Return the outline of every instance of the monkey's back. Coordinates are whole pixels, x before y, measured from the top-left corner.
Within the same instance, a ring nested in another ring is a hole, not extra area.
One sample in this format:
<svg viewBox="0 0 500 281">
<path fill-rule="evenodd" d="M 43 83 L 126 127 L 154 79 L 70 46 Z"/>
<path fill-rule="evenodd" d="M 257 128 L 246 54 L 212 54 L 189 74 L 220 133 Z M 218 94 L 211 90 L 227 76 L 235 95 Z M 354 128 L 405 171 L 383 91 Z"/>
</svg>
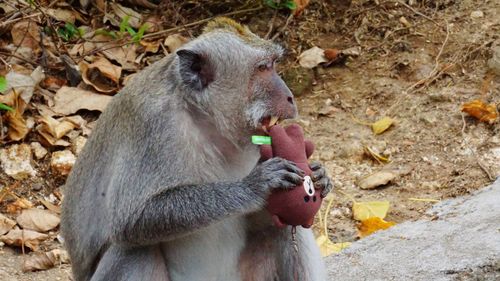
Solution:
<svg viewBox="0 0 500 281">
<path fill-rule="evenodd" d="M 155 173 L 154 152 L 147 149 L 159 150 L 158 147 L 137 147 L 149 137 L 159 137 L 158 133 L 151 133 L 159 126 L 153 119 L 159 115 L 168 119 L 170 89 L 161 88 L 162 82 L 165 78 L 165 72 L 171 62 L 171 57 L 168 57 L 137 74 L 112 100 L 98 120 L 95 128 L 78 158 L 65 184 L 61 228 L 67 250 L 72 260 L 74 277 L 76 281 L 86 280 L 90 279 L 100 256 L 110 246 L 110 223 L 113 218 L 112 206 L 117 196 L 126 193 L 131 193 L 131 199 L 134 192 L 141 192 L 141 181 L 147 181 L 151 185 L 155 185 L 155 181 L 161 181 L 161 173 L 146 179 L 147 174 L 139 175 L 145 171 Z M 145 157 L 151 157 L 150 161 L 139 161 Z M 142 163 L 149 163 L 150 167 L 145 167 Z M 166 124 L 170 120 L 161 120 Z M 168 138 L 162 141 L 169 142 Z"/>
</svg>

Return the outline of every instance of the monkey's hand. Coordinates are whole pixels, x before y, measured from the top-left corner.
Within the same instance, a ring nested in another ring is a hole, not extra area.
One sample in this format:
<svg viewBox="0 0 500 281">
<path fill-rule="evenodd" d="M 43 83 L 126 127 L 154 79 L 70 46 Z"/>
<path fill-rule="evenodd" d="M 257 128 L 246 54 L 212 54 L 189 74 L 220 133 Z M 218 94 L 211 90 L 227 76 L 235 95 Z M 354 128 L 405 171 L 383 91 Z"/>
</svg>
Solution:
<svg viewBox="0 0 500 281">
<path fill-rule="evenodd" d="M 310 167 L 312 171 L 312 179 L 315 186 L 317 188 L 321 189 L 321 194 L 322 198 L 326 197 L 331 190 L 332 190 L 333 186 L 331 179 L 327 176 L 326 171 L 324 167 L 321 163 L 317 162 L 310 163 Z"/>
<path fill-rule="evenodd" d="M 296 186 L 302 184 L 305 173 L 292 162 L 279 157 L 275 157 L 258 164 L 244 180 L 257 195 L 265 200 L 272 190 L 277 188 L 288 189 Z"/>
</svg>

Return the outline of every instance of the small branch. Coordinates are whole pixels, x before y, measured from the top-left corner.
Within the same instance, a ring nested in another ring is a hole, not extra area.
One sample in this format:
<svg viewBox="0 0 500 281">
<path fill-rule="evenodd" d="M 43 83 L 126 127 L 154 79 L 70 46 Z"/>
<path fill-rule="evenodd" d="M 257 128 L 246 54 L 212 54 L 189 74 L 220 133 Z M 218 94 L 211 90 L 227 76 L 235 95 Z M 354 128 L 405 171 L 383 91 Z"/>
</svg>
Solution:
<svg viewBox="0 0 500 281">
<path fill-rule="evenodd" d="M 269 37 L 274 28 L 274 24 L 277 16 L 278 10 L 276 9 L 274 13 L 273 17 L 269 24 L 269 27 L 268 31 L 264 37 L 265 40 L 269 39 Z"/>
<path fill-rule="evenodd" d="M 159 31 L 154 33 L 147 34 L 143 36 L 143 39 L 153 38 L 160 37 L 166 34 L 188 28 L 189 27 L 193 27 L 208 22 L 216 17 L 225 17 L 232 16 L 245 13 L 257 11 L 263 8 L 263 7 L 264 6 L 260 5 L 258 7 L 250 8 L 231 12 L 221 15 L 211 17 L 201 20 L 190 23 L 180 26 L 164 30 Z"/>
<path fill-rule="evenodd" d="M 406 8 L 412 11 L 416 14 L 428 20 L 429 21 L 433 22 L 435 24 L 440 27 L 444 27 L 441 25 L 433 19 L 426 15 L 414 9 L 414 8 L 407 4 L 401 1 L 395 1 L 400 4 Z"/>
<path fill-rule="evenodd" d="M 292 12 L 291 12 L 286 21 L 284 26 L 271 38 L 271 41 L 274 41 L 287 27 L 293 18 L 294 16 Z"/>
</svg>

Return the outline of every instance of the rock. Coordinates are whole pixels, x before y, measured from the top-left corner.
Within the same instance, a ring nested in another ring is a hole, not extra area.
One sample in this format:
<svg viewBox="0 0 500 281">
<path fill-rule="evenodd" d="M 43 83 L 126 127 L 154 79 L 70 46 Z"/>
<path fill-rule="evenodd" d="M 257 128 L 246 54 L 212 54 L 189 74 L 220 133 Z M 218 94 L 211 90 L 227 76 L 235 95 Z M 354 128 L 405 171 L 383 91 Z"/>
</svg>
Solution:
<svg viewBox="0 0 500 281">
<path fill-rule="evenodd" d="M 496 75 L 500 76 L 500 46 L 496 46 L 496 47 L 492 49 L 492 54 L 493 52 L 492 59 L 491 57 L 488 61 L 488 66 Z"/>
<path fill-rule="evenodd" d="M 86 144 L 87 138 L 86 138 L 82 136 L 78 136 L 72 141 L 71 148 L 73 152 L 76 156 L 78 156 L 82 150 L 85 144 Z"/>
<path fill-rule="evenodd" d="M 47 149 L 46 149 L 38 142 L 32 142 L 30 145 L 34 155 L 36 159 L 41 159 L 48 153 Z"/>
<path fill-rule="evenodd" d="M 328 280 L 344 281 L 378 280 L 414 280 L 418 281 L 431 280 L 441 281 L 462 280 L 500 280 L 500 234 L 499 230 L 500 212 L 498 205 L 500 201 L 500 181 L 497 180 L 493 185 L 477 192 L 471 196 L 446 200 L 434 206 L 428 213 L 430 219 L 402 223 L 384 231 L 380 231 L 368 237 L 353 243 L 350 247 L 339 254 L 325 258 L 328 274 Z"/>
<path fill-rule="evenodd" d="M 366 177 L 362 179 L 358 182 L 358 186 L 362 189 L 373 189 L 379 186 L 387 184 L 391 181 L 395 179 L 397 175 L 389 171 L 380 171 Z"/>
<path fill-rule="evenodd" d="M 472 11 L 470 15 L 471 18 L 475 19 L 484 17 L 484 13 L 482 11 L 478 10 L 474 11 Z"/>
<path fill-rule="evenodd" d="M 33 183 L 31 186 L 31 190 L 35 191 L 39 191 L 43 188 L 43 184 L 39 182 L 35 182 L 37 183 Z"/>
<path fill-rule="evenodd" d="M 58 174 L 64 176 L 69 174 L 76 160 L 75 156 L 71 151 L 67 150 L 62 150 L 64 151 L 57 151 L 52 154 L 52 157 L 50 165 L 52 170 Z"/>
<path fill-rule="evenodd" d="M 27 229 L 36 231 L 41 232 L 45 232 L 53 229 L 58 226 L 60 222 L 60 218 L 56 215 L 49 211 L 35 208 L 23 210 L 21 214 L 17 217 L 16 221 L 23 229 Z"/>
<path fill-rule="evenodd" d="M 314 78 L 314 74 L 313 70 L 304 68 L 290 68 L 285 70 L 283 74 L 283 79 L 286 83 L 294 95 L 294 96 L 298 97 L 302 95 L 311 88 Z"/>
<path fill-rule="evenodd" d="M 6 233 L 12 229 L 16 224 L 16 222 L 10 219 L 2 214 L 0 214 L 0 235 L 2 235 Z"/>
<path fill-rule="evenodd" d="M 15 144 L 0 150 L 0 158 L 1 166 L 4 172 L 8 175 L 12 177 L 17 180 L 21 180 L 30 177 L 36 176 L 36 172 L 31 165 L 32 156 L 30 146 L 26 144 L 21 144 L 19 145 Z"/>
</svg>

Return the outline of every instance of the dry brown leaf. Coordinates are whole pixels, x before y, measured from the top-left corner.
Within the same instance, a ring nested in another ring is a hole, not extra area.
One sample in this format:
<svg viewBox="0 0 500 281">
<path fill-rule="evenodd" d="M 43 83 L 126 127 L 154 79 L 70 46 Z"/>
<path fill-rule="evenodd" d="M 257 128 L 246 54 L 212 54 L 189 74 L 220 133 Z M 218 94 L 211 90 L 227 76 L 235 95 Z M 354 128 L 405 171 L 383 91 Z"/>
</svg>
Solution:
<svg viewBox="0 0 500 281">
<path fill-rule="evenodd" d="M 55 94 L 54 99 L 55 105 L 50 109 L 62 115 L 67 115 L 75 113 L 79 110 L 83 109 L 90 110 L 96 110 L 102 112 L 106 108 L 107 104 L 111 101 L 112 97 L 111 96 L 98 94 L 88 91 L 77 88 L 64 86 Z"/>
<path fill-rule="evenodd" d="M 324 51 L 324 50 L 320 48 L 315 46 L 305 51 L 299 55 L 299 63 L 302 67 L 311 69 L 317 66 L 321 63 L 327 62 L 328 61 L 325 56 Z"/>
<path fill-rule="evenodd" d="M 46 200 L 42 199 L 39 199 L 40 203 L 41 203 L 49 210 L 57 214 L 61 214 L 61 207 L 57 205 L 55 205 Z"/>
<path fill-rule="evenodd" d="M 159 49 L 161 40 L 160 42 L 159 40 L 156 41 L 147 41 L 144 40 L 140 41 L 140 44 L 144 49 L 143 53 L 157 53 Z"/>
<path fill-rule="evenodd" d="M 30 256 L 26 258 L 23 264 L 22 270 L 25 272 L 40 270 L 44 270 L 52 268 L 57 265 L 69 263 L 69 257 L 68 253 L 64 250 L 60 249 L 55 249 L 48 252 L 42 253 L 34 253 Z"/>
<path fill-rule="evenodd" d="M 397 174 L 394 173 L 390 171 L 379 171 L 370 175 L 359 180 L 358 185 L 361 189 L 373 189 L 379 186 L 386 185 L 397 177 Z"/>
<path fill-rule="evenodd" d="M 2 235 L 6 233 L 12 229 L 16 224 L 16 222 L 10 219 L 2 214 L 0 214 L 0 235 Z"/>
<path fill-rule="evenodd" d="M 482 122 L 485 122 L 491 124 L 495 122 L 498 118 L 498 114 L 497 109 L 495 104 L 487 104 L 480 100 L 473 100 L 473 101 L 466 103 L 462 106 L 462 111 L 472 116 Z"/>
<path fill-rule="evenodd" d="M 14 109 L 14 110 L 6 112 L 4 116 L 5 124 L 8 128 L 7 137 L 10 140 L 16 141 L 24 139 L 30 130 L 27 125 L 26 121 L 23 116 L 24 111 L 27 105 L 16 90 L 11 90 L 8 94 L 4 95 L 0 95 L 0 103 L 6 104 Z"/>
<path fill-rule="evenodd" d="M 142 21 L 143 23 L 143 18 L 141 14 L 130 8 L 121 5 L 113 2 L 108 4 L 112 8 L 112 13 L 107 13 L 104 19 L 105 23 L 108 19 L 113 25 L 118 27 L 124 18 L 128 17 L 128 25 L 136 29 L 140 28 Z"/>
<path fill-rule="evenodd" d="M 49 116 L 42 116 L 38 121 L 41 125 L 37 127 L 37 129 L 40 133 L 42 131 L 49 134 L 56 139 L 60 139 L 61 138 L 76 127 L 74 123 L 63 119 L 62 121 L 57 120 Z"/>
<path fill-rule="evenodd" d="M 41 80 L 40 86 L 46 89 L 50 90 L 55 91 L 59 89 L 63 86 L 66 85 L 67 81 L 66 79 L 62 79 L 58 77 L 52 76 L 47 76 L 42 82 Z"/>
<path fill-rule="evenodd" d="M 21 214 L 16 218 L 17 223 L 24 229 L 32 230 L 40 232 L 46 232 L 53 229 L 58 226 L 60 222 L 60 218 L 56 215 L 49 211 L 35 208 L 23 210 Z"/>
<path fill-rule="evenodd" d="M 24 20 L 26 21 L 21 21 L 15 24 L 14 25 L 11 30 L 11 34 L 14 45 L 24 47 L 30 48 L 33 52 L 38 53 L 41 51 L 39 40 L 40 37 L 39 30 L 40 29 L 36 22 L 28 20 Z"/>
<path fill-rule="evenodd" d="M 74 24 L 77 17 L 76 12 L 69 10 L 58 8 L 48 8 L 40 7 L 40 8 L 44 13 L 53 18 L 59 21 L 64 22 L 69 22 L 73 24 Z"/>
<path fill-rule="evenodd" d="M 310 0 L 294 0 L 295 3 L 297 7 L 294 11 L 294 15 L 296 16 L 300 15 L 307 5 L 309 4 Z"/>
<path fill-rule="evenodd" d="M 8 245 L 21 247 L 23 245 L 33 250 L 34 251 L 38 250 L 39 244 L 43 241 L 49 238 L 49 236 L 45 234 L 34 231 L 28 230 L 15 229 L 10 231 L 5 235 L 0 236 L 0 241 L 1 241 Z"/>
<path fill-rule="evenodd" d="M 179 34 L 172 34 L 174 35 L 170 35 L 165 39 L 164 44 L 170 54 L 174 52 L 183 45 L 189 41 L 189 39 Z"/>
<path fill-rule="evenodd" d="M 107 93 L 112 93 L 117 91 L 119 86 L 119 81 L 121 74 L 122 68 L 118 66 L 114 65 L 105 58 L 99 56 L 93 63 L 89 64 L 83 61 L 79 65 L 81 72 L 83 81 L 97 90 L 97 91 Z"/>
<path fill-rule="evenodd" d="M 16 213 L 23 209 L 33 208 L 33 204 L 28 200 L 24 198 L 19 198 L 15 201 L 11 203 L 6 206 L 6 211 L 11 214 Z"/>
<path fill-rule="evenodd" d="M 395 223 L 386 221 L 378 217 L 372 217 L 365 220 L 361 221 L 360 225 L 358 225 L 358 231 L 359 229 L 358 235 L 362 238 L 363 238 L 379 230 L 384 230 L 389 228 L 395 225 Z"/>
</svg>

